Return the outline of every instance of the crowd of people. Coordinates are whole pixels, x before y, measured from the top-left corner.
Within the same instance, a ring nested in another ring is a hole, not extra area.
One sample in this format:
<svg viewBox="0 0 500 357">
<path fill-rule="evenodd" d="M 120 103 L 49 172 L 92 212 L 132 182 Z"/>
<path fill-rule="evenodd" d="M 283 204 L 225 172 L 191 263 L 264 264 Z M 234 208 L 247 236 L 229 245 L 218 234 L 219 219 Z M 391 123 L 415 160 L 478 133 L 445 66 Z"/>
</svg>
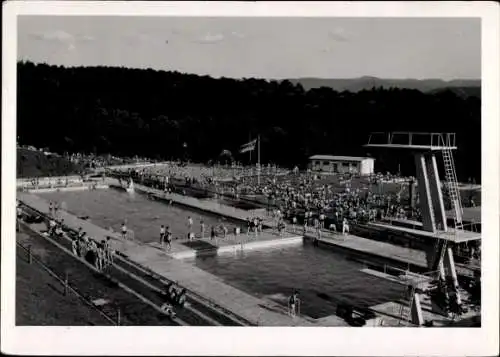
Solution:
<svg viewBox="0 0 500 357">
<path fill-rule="evenodd" d="M 139 182 L 158 189 L 164 189 L 170 193 L 176 186 L 183 187 L 198 188 L 217 195 L 256 200 L 279 209 L 283 212 L 283 218 L 290 222 L 294 216 L 305 221 L 307 225 L 312 226 L 315 218 L 320 219 L 325 223 L 337 225 L 341 225 L 344 220 L 353 223 L 373 221 L 384 217 L 421 219 L 418 209 L 408 209 L 408 202 L 403 202 L 402 193 L 409 186 L 405 183 L 395 184 L 400 186 L 399 192 L 383 192 L 379 193 L 369 187 L 373 185 L 379 186 L 386 182 L 396 182 L 403 179 L 389 175 L 378 175 L 368 179 L 356 188 L 351 188 L 351 183 L 356 180 L 361 183 L 361 178 L 345 175 L 336 182 L 332 183 L 323 183 L 324 180 L 309 172 L 301 173 L 296 170 L 274 170 L 272 174 L 262 174 L 259 179 L 252 175 L 234 175 L 234 169 L 225 167 L 213 168 L 193 166 L 184 166 L 174 163 L 170 163 L 166 165 L 132 170 L 121 174 L 132 177 Z"/>
<path fill-rule="evenodd" d="M 71 240 L 71 247 L 73 254 L 84 259 L 91 264 L 93 264 L 98 271 L 102 271 L 107 267 L 113 264 L 114 251 L 110 244 L 110 237 L 108 237 L 104 240 L 98 241 L 87 235 L 87 233 L 80 227 L 77 232 L 73 232 L 66 227 L 63 218 L 58 214 L 61 208 L 59 203 L 51 201 L 49 203 L 49 211 L 48 220 L 46 221 L 47 227 L 47 235 L 50 237 L 60 239 L 66 234 Z"/>
<path fill-rule="evenodd" d="M 136 158 L 128 158 L 118 157 L 110 155 L 98 155 L 79 153 L 74 153 L 70 154 L 67 154 L 66 157 L 72 163 L 81 165 L 84 167 L 92 169 L 103 168 L 110 166 L 142 162 L 150 162 L 151 160 L 144 158 L 134 157 Z"/>
</svg>

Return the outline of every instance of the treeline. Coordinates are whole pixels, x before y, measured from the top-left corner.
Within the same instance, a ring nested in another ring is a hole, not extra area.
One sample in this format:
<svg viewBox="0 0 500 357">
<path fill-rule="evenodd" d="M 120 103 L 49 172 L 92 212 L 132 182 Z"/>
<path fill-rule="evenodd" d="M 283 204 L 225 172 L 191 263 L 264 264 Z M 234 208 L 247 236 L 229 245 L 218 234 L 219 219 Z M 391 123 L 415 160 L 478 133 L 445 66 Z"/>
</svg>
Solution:
<svg viewBox="0 0 500 357">
<path fill-rule="evenodd" d="M 370 131 L 399 131 L 456 132 L 459 150 L 456 154 L 457 173 L 462 181 L 471 177 L 480 182 L 481 154 L 481 103 L 479 98 L 472 96 L 463 98 L 450 91 L 427 94 L 414 90 L 374 88 L 356 93 L 338 92 L 326 87 L 305 91 L 301 85 L 285 81 L 269 81 L 258 79 L 229 79 L 161 71 L 107 67 L 86 67 L 72 68 L 20 62 L 18 66 L 18 134 L 20 143 L 49 148 L 58 152 L 70 152 L 109 153 L 122 156 L 146 156 L 159 159 L 188 158 L 193 161 L 204 162 L 216 159 L 223 149 L 231 150 L 239 161 L 249 161 L 249 154 L 237 155 L 237 147 L 261 134 L 261 161 L 286 165 L 305 164 L 309 156 L 317 154 L 352 155 L 373 155 L 376 159 L 376 169 L 395 172 L 400 164 L 402 174 L 413 174 L 413 161 L 409 159 L 408 153 L 372 151 L 368 152 L 363 147 Z"/>
</svg>

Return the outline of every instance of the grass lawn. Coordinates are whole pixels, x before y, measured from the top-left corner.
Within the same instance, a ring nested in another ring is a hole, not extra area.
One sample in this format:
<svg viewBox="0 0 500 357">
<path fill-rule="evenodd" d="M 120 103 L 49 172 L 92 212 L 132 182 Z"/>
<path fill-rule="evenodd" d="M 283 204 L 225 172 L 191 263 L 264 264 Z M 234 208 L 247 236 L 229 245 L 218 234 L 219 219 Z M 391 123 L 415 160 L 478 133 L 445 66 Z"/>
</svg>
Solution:
<svg viewBox="0 0 500 357">
<path fill-rule="evenodd" d="M 16 325 L 23 325 L 38 326 L 42 325 L 57 326 L 77 326 L 100 325 L 110 325 L 110 323 L 96 311 L 79 299 L 76 295 L 69 291 L 67 296 L 64 296 L 64 289 L 61 283 L 44 270 L 36 263 L 29 264 L 27 252 L 21 248 L 17 248 L 16 271 Z"/>
<path fill-rule="evenodd" d="M 62 157 L 54 156 L 46 156 L 43 152 L 39 152 L 22 148 L 17 148 L 17 177 L 34 177 L 57 176 L 74 175 L 83 170 L 80 165 L 76 165 Z"/>
</svg>

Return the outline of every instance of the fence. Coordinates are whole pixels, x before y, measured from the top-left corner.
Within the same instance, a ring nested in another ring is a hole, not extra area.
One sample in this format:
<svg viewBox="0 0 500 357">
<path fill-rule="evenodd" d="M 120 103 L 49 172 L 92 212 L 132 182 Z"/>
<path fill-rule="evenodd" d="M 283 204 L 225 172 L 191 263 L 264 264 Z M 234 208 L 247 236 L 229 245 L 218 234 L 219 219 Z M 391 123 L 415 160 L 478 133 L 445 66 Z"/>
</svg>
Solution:
<svg viewBox="0 0 500 357">
<path fill-rule="evenodd" d="M 29 264 L 35 263 L 40 269 L 46 272 L 60 283 L 61 283 L 64 289 L 64 296 L 68 296 L 68 293 L 71 292 L 75 295 L 87 305 L 97 312 L 106 320 L 112 325 L 116 326 L 120 325 L 120 318 L 121 314 L 119 309 L 117 309 L 117 313 L 116 320 L 98 308 L 96 305 L 86 298 L 70 285 L 69 281 L 69 277 L 67 273 L 66 273 L 64 278 L 62 278 L 58 275 L 51 269 L 38 259 L 34 257 L 31 251 L 31 246 L 26 247 L 20 243 L 16 242 L 17 246 L 22 249 L 27 253 L 28 257 L 27 259 Z"/>
</svg>

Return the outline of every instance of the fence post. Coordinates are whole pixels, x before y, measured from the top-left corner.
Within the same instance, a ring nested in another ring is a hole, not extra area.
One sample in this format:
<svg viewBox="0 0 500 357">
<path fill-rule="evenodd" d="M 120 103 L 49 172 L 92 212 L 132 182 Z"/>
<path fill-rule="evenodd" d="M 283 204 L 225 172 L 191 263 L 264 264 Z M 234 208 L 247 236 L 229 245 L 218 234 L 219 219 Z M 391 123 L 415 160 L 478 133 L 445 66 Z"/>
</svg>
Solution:
<svg viewBox="0 0 500 357">
<path fill-rule="evenodd" d="M 66 296 L 68 292 L 68 273 L 66 270 L 65 274 L 64 287 L 64 295 Z"/>
<path fill-rule="evenodd" d="M 32 255 L 31 250 L 31 246 L 32 245 L 28 246 L 28 261 L 30 265 L 32 262 Z"/>
</svg>

